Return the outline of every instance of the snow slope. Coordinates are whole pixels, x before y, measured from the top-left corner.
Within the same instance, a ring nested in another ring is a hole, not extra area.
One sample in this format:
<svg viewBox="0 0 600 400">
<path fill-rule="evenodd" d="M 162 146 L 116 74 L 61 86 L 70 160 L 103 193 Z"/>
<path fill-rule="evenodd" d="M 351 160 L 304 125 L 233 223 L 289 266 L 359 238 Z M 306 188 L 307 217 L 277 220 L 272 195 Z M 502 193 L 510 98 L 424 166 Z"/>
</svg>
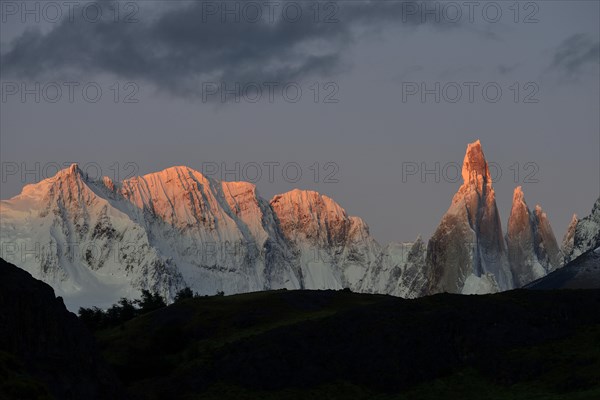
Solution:
<svg viewBox="0 0 600 400">
<path fill-rule="evenodd" d="M 398 294 L 412 296 L 420 290 L 413 270 L 403 274 L 414 263 L 419 263 L 421 253 L 402 260 L 399 269 L 385 279 L 374 278 L 373 270 L 389 269 L 400 256 L 394 247 L 382 248 L 370 235 L 368 227 L 360 218 L 349 216 L 343 208 L 330 198 L 311 191 L 295 190 L 275 197 L 269 202 L 260 197 L 254 185 L 246 182 L 217 182 L 188 167 L 179 166 L 116 183 L 105 177 L 99 181 L 89 180 L 75 164 L 51 178 L 25 187 L 20 195 L 0 203 L 2 257 L 51 285 L 72 310 L 80 306 L 109 306 L 121 297 L 136 298 L 142 289 L 150 289 L 171 300 L 179 289 L 188 286 L 201 294 L 234 293 L 281 288 L 336 289 L 347 287 L 357 291 Z"/>
<path fill-rule="evenodd" d="M 595 203 L 590 214 L 577 222 L 573 238 L 573 243 L 571 252 L 567 255 L 565 254 L 567 261 L 573 260 L 587 251 L 597 249 L 600 245 L 600 196 Z"/>
</svg>

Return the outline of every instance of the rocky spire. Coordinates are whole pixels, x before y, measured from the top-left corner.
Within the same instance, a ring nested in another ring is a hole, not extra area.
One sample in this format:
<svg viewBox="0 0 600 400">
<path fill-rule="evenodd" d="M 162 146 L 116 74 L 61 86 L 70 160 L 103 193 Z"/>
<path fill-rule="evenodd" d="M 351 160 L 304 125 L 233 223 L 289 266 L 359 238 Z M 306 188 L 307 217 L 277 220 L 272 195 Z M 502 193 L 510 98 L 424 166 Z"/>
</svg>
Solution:
<svg viewBox="0 0 600 400">
<path fill-rule="evenodd" d="M 574 239 L 576 227 L 579 220 L 576 214 L 573 214 L 571 220 L 563 237 L 562 243 L 561 250 L 564 256 L 564 263 L 568 262 L 568 258 L 573 251 L 574 245 Z"/>
<path fill-rule="evenodd" d="M 535 250 L 539 261 L 543 265 L 547 272 L 551 272 L 556 269 L 562 266 L 563 259 L 563 255 L 560 250 L 555 236 L 546 213 L 542 209 L 540 205 L 536 205 L 534 210 L 535 232 Z"/>
<path fill-rule="evenodd" d="M 474 187 L 479 193 L 483 193 L 484 189 L 491 188 L 492 181 L 487 163 L 484 156 L 480 141 L 478 140 L 468 145 L 463 162 L 462 172 L 463 182 L 463 187 Z"/>
<path fill-rule="evenodd" d="M 512 208 L 508 223 L 506 239 L 510 266 L 516 288 L 520 287 L 536 279 L 540 278 L 561 265 L 562 257 L 546 214 L 538 204 L 532 213 L 524 200 L 523 189 L 519 186 L 514 190 Z"/>
<path fill-rule="evenodd" d="M 463 184 L 455 195 L 451 205 L 428 244 L 427 257 L 428 293 L 444 292 L 463 293 L 482 293 L 509 289 L 513 287 L 502 229 L 489 170 L 480 142 L 476 141 L 467 146 L 462 170 Z"/>
</svg>

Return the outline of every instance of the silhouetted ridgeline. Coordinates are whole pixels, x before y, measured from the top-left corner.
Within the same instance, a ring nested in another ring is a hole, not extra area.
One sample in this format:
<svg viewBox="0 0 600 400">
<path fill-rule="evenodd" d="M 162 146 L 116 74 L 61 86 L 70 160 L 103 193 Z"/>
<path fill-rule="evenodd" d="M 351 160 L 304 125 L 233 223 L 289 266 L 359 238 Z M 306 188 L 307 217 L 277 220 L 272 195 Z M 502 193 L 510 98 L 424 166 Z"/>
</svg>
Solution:
<svg viewBox="0 0 600 400">
<path fill-rule="evenodd" d="M 0 259 L 0 399 L 41 399 L 45 398 L 68 399 L 99 399 L 120 398 L 121 389 L 117 379 L 99 354 L 93 337 L 73 313 L 68 312 L 60 298 L 56 298 L 51 287 L 44 283 L 31 277 L 29 273 Z"/>
<path fill-rule="evenodd" d="M 138 315 L 106 325 L 92 323 L 100 351 L 115 375 L 107 368 L 97 352 L 92 336 L 46 285 L 4 261 L 0 269 L 0 398 L 112 399 L 123 397 L 134 399 L 357 399 L 372 400 L 459 399 L 463 400 L 600 399 L 600 290 L 512 291 L 491 295 L 473 296 L 442 294 L 411 300 L 383 295 L 359 294 L 348 291 L 268 291 L 229 296 L 194 297 L 192 291 L 184 292 L 175 304 L 159 308 L 149 293 L 138 304 Z"/>
<path fill-rule="evenodd" d="M 600 291 L 512 291 L 494 295 L 472 296 L 443 294 L 412 300 L 380 295 L 359 294 L 348 291 L 288 291 L 283 290 L 230 296 L 189 299 L 135 318 L 121 326 L 97 332 L 103 352 L 132 395 L 144 399 L 174 398 L 231 399 L 295 399 L 318 398 L 345 399 L 517 399 L 600 398 L 600 350 L 597 345 L 600 335 Z"/>
<path fill-rule="evenodd" d="M 525 286 L 528 289 L 546 290 L 553 289 L 596 289 L 600 288 L 600 249 L 589 250 L 568 263 L 561 268 Z"/>
</svg>

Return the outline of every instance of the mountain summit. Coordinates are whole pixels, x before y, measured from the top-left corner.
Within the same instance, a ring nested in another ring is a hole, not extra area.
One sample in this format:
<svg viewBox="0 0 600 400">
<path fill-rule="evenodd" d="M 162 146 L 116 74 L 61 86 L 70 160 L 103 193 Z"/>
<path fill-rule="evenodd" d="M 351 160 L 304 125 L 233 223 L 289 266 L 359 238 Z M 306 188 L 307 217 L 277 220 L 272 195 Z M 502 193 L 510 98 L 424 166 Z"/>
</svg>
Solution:
<svg viewBox="0 0 600 400">
<path fill-rule="evenodd" d="M 188 167 L 180 166 L 118 182 L 109 179 L 89 180 L 75 164 L 46 180 L 25 187 L 20 195 L 0 203 L 2 257 L 18 265 L 52 286 L 70 307 L 108 306 L 122 297 L 137 298 L 142 288 L 157 292 L 169 301 L 179 289 L 188 286 L 201 294 L 234 293 L 274 289 L 340 289 L 346 287 L 359 291 L 398 294 L 414 298 L 421 290 L 415 271 L 408 264 L 420 264 L 424 253 L 408 255 L 411 245 L 382 248 L 370 234 L 367 224 L 358 217 L 349 216 L 343 208 L 331 198 L 312 191 L 295 190 L 274 197 L 270 202 L 262 198 L 252 183 L 215 181 Z M 380 278 L 393 270 L 392 282 Z M 409 279 L 403 275 L 409 269 Z"/>
<path fill-rule="evenodd" d="M 500 219 L 495 200 L 495 195 L 489 170 L 480 142 L 478 140 L 468 145 L 464 159 L 462 171 L 463 183 L 453 198 L 452 203 L 429 242 L 427 252 L 427 269 L 428 285 L 426 290 L 428 294 L 441 292 L 460 293 L 486 293 L 510 289 L 513 285 Z"/>
<path fill-rule="evenodd" d="M 582 254 L 588 251 L 598 249 L 600 246 L 600 195 L 593 206 L 591 213 L 587 216 L 575 222 L 572 221 L 569 230 L 573 229 L 571 225 L 575 224 L 574 232 L 568 232 L 567 235 L 572 235 L 571 244 L 567 248 L 570 252 L 569 254 L 565 254 L 565 261 L 567 262 L 573 260 Z"/>
<path fill-rule="evenodd" d="M 532 212 L 527 206 L 521 188 L 515 189 L 506 239 L 503 233 L 489 167 L 479 141 L 467 145 L 462 170 L 463 181 L 435 232 L 427 243 L 419 237 L 414 243 L 392 243 L 382 247 L 371 235 L 368 226 L 361 218 L 348 215 L 342 206 L 329 197 L 316 192 L 297 189 L 275 196 L 269 201 L 261 197 L 253 183 L 216 181 L 186 166 L 175 166 L 162 171 L 115 182 L 107 177 L 92 181 L 74 164 L 46 180 L 24 187 L 20 195 L 0 202 L 0 256 L 30 272 L 33 276 L 51 285 L 70 307 L 108 306 L 122 297 L 137 298 L 143 288 L 158 293 L 170 301 L 185 286 L 199 293 L 211 295 L 221 291 L 229 294 L 274 289 L 349 289 L 359 292 L 390 294 L 409 298 L 441 292 L 472 294 L 490 293 L 519 287 L 561 266 L 563 258 L 545 213 L 538 205 Z M 591 215 L 573 224 L 567 239 L 569 251 L 565 258 L 574 257 L 599 243 L 598 201 Z"/>
<path fill-rule="evenodd" d="M 463 184 L 461 188 L 465 191 L 476 189 L 474 190 L 483 195 L 484 190 L 492 190 L 492 181 L 487 163 L 484 156 L 480 141 L 476 140 L 475 142 L 468 144 L 465 156 L 463 162 L 462 172 Z"/>
<path fill-rule="evenodd" d="M 563 258 L 547 217 L 539 205 L 535 206 L 534 212 L 531 212 L 524 200 L 524 193 L 519 185 L 514 191 L 511 213 L 509 218 L 506 238 L 510 265 L 516 287 L 521 287 L 535 280 L 560 267 Z"/>
</svg>

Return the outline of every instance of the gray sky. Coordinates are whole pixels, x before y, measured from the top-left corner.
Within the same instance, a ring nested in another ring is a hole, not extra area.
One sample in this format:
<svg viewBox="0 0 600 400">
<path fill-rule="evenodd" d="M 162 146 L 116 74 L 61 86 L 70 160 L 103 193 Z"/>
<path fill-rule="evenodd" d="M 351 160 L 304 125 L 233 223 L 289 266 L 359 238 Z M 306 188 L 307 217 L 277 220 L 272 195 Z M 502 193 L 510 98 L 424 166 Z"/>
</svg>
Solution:
<svg viewBox="0 0 600 400">
<path fill-rule="evenodd" d="M 434 230 L 460 184 L 455 178 L 468 142 L 481 139 L 487 160 L 493 162 L 497 200 L 505 229 L 514 187 L 522 184 L 528 205 L 542 204 L 560 241 L 572 214 L 587 215 L 600 192 L 599 47 L 600 10 L 598 1 L 553 1 L 519 2 L 518 14 L 513 1 L 483 2 L 359 2 L 283 2 L 275 4 L 229 2 L 227 15 L 222 2 L 100 2 L 76 2 L 71 11 L 60 2 L 0 2 L 1 102 L 0 116 L 2 175 L 0 198 L 15 196 L 24 184 L 53 175 L 56 166 L 76 161 L 91 175 L 101 174 L 119 178 L 156 171 L 174 165 L 186 165 L 218 178 L 255 181 L 264 198 L 299 187 L 330 195 L 352 215 L 362 216 L 379 242 L 412 240 L 419 234 L 428 237 Z M 63 14 L 60 22 L 54 22 L 57 11 Z M 98 87 L 103 92 L 94 103 Z M 35 171 L 22 176 L 23 169 Z"/>
</svg>

